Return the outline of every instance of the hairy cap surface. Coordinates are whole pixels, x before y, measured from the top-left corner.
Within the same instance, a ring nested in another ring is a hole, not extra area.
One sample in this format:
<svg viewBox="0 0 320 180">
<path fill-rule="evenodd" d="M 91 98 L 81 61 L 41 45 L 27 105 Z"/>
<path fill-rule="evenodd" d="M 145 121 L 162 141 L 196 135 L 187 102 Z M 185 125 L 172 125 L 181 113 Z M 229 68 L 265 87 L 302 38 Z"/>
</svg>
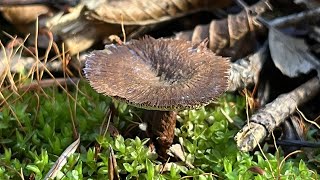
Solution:
<svg viewBox="0 0 320 180">
<path fill-rule="evenodd" d="M 145 37 L 140 40 L 133 40 L 126 44 L 117 46 L 112 45 L 103 50 L 98 50 L 94 51 L 87 57 L 86 66 L 84 69 L 85 75 L 89 81 L 91 86 L 98 92 L 126 102 L 132 105 L 147 109 L 164 110 L 175 110 L 195 108 L 210 103 L 227 89 L 230 64 L 227 59 L 216 55 L 206 48 L 206 44 L 202 43 L 198 45 L 193 45 L 190 41 L 167 39 L 156 39 L 149 37 Z"/>
</svg>

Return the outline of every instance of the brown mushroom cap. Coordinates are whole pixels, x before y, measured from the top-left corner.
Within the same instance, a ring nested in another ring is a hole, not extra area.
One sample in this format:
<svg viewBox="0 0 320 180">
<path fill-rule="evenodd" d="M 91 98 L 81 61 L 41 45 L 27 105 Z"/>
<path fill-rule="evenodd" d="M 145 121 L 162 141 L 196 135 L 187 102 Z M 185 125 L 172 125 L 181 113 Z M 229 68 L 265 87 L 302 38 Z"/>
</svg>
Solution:
<svg viewBox="0 0 320 180">
<path fill-rule="evenodd" d="M 84 69 L 85 75 L 89 81 L 91 86 L 98 92 L 126 102 L 129 104 L 147 109 L 160 110 L 177 110 L 195 108 L 205 105 L 211 102 L 218 96 L 227 90 L 230 65 L 229 61 L 225 58 L 216 55 L 206 48 L 206 44 L 194 45 L 190 41 L 167 39 L 155 39 L 150 37 L 146 37 L 140 40 L 133 40 L 128 44 L 116 46 L 112 45 L 103 50 L 98 50 L 94 51 L 87 57 L 86 66 Z"/>
</svg>

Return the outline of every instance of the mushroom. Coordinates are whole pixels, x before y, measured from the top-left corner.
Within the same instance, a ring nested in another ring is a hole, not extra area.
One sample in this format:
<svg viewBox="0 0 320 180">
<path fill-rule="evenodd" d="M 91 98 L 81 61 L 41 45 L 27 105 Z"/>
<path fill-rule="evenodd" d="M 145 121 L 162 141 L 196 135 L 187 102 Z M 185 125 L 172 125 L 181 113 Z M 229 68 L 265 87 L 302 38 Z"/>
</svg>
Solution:
<svg viewBox="0 0 320 180">
<path fill-rule="evenodd" d="M 157 39 L 147 36 L 139 40 L 133 40 L 122 45 L 109 45 L 103 50 L 95 50 L 87 56 L 84 72 L 91 86 L 98 92 L 137 107 L 146 109 L 145 119 L 147 122 L 147 133 L 154 143 L 160 156 L 166 156 L 166 151 L 173 142 L 177 111 L 185 109 L 192 109 L 209 104 L 213 101 L 220 95 L 227 90 L 230 65 L 229 61 L 225 58 L 216 55 L 206 47 L 207 43 L 205 41 L 196 45 L 184 40 L 164 39 Z"/>
</svg>

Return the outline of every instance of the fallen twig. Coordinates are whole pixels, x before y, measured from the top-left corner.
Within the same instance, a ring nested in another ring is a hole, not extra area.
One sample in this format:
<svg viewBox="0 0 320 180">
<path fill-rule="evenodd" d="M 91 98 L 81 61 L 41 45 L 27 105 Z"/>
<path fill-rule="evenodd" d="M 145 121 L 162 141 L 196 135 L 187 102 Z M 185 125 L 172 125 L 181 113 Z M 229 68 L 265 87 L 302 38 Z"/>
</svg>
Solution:
<svg viewBox="0 0 320 180">
<path fill-rule="evenodd" d="M 56 85 L 57 87 L 59 84 L 64 85 L 73 85 L 77 83 L 80 79 L 78 78 L 58 78 L 54 79 L 44 79 L 40 81 L 39 82 L 35 81 L 29 84 L 25 85 L 22 86 L 17 89 L 24 91 L 29 90 L 33 90 L 39 88 L 43 88 L 52 86 Z"/>
<path fill-rule="evenodd" d="M 231 68 L 231 70 L 229 80 L 229 86 L 228 91 L 233 91 L 247 87 L 247 86 L 252 84 L 257 83 L 259 75 L 260 72 L 267 58 L 268 45 L 267 41 L 257 52 L 252 55 L 246 57 L 238 60 L 234 63 L 232 63 Z"/>
<path fill-rule="evenodd" d="M 286 16 L 277 18 L 271 21 L 267 22 L 263 19 L 261 17 L 257 17 L 258 20 L 265 24 L 266 22 L 268 26 L 277 27 L 283 27 L 296 24 L 304 20 L 308 19 L 319 18 L 320 16 L 320 8 L 316 8 L 311 10 L 305 11 L 299 13 L 293 14 Z"/>
<path fill-rule="evenodd" d="M 272 102 L 268 104 L 263 108 L 257 111 L 250 119 L 248 124 L 243 127 L 237 134 L 235 138 L 238 148 L 242 151 L 250 151 L 254 149 L 257 145 L 260 142 L 280 124 L 284 121 L 285 118 L 296 111 L 296 107 L 304 103 L 309 100 L 320 91 L 320 81 L 316 76 L 310 80 L 292 91 L 286 94 L 284 94 L 278 97 Z"/>
</svg>

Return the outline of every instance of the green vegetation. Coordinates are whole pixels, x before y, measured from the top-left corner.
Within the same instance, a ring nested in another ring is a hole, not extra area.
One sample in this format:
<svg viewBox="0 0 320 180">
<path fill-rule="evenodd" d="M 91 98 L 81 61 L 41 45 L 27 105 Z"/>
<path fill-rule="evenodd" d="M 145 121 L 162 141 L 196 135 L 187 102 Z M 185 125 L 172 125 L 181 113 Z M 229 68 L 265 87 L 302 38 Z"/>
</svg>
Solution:
<svg viewBox="0 0 320 180">
<path fill-rule="evenodd" d="M 56 179 L 106 179 L 108 175 L 108 161 L 111 146 L 114 152 L 118 167 L 118 171 L 122 179 L 197 179 L 201 180 L 210 179 L 318 179 L 318 174 L 307 167 L 307 163 L 300 158 L 284 159 L 281 149 L 274 155 L 257 151 L 253 154 L 238 152 L 233 137 L 245 120 L 245 101 L 244 97 L 227 94 L 221 97 L 215 105 L 211 105 L 195 110 L 183 111 L 179 113 L 179 122 L 176 130 L 176 134 L 185 149 L 187 162 L 195 167 L 190 169 L 185 163 L 172 161 L 170 168 L 162 173 L 161 164 L 154 152 L 148 149 L 148 139 L 132 138 L 124 137 L 126 131 L 140 122 L 138 117 L 142 110 L 119 103 L 115 103 L 117 113 L 111 121 L 121 134 L 113 137 L 106 129 L 107 113 L 112 99 L 96 93 L 86 82 L 81 82 L 77 87 L 70 87 L 66 90 L 54 87 L 25 92 L 13 93 L 7 89 L 0 92 L 6 100 L 1 99 L 2 103 L 0 114 L 0 179 L 21 179 L 22 175 L 26 179 L 43 179 L 60 155 L 75 139 L 77 131 L 81 136 L 80 145 L 76 152 L 69 157 L 67 163 L 57 175 Z M 229 116 L 235 122 L 229 123 L 225 115 Z"/>
</svg>

